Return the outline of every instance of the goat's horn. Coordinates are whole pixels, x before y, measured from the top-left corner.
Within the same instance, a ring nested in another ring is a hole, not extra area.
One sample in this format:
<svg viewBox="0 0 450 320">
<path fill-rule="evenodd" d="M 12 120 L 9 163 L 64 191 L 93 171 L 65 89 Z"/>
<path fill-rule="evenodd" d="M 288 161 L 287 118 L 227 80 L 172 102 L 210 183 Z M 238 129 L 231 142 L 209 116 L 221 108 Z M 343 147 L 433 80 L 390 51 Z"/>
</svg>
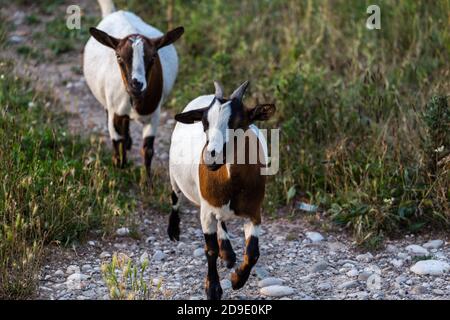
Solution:
<svg viewBox="0 0 450 320">
<path fill-rule="evenodd" d="M 236 99 L 241 100 L 242 100 L 244 94 L 249 84 L 249 82 L 248 80 L 243 83 L 231 94 L 230 99 L 238 98 Z"/>
<path fill-rule="evenodd" d="M 221 99 L 222 99 L 224 94 L 223 95 L 223 90 L 221 85 L 216 81 L 214 81 L 215 91 L 215 97 Z"/>
</svg>

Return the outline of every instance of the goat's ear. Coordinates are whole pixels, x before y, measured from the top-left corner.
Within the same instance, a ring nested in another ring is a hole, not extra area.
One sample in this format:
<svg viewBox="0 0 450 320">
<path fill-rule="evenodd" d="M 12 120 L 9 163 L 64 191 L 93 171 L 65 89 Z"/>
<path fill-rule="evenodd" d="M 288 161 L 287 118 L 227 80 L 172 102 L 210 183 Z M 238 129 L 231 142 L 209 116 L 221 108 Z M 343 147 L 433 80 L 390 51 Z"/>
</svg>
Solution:
<svg viewBox="0 0 450 320">
<path fill-rule="evenodd" d="M 167 46 L 173 43 L 177 40 L 183 35 L 184 31 L 184 27 L 180 26 L 168 32 L 164 35 L 159 38 L 155 39 L 155 42 L 158 49 L 163 48 L 161 47 Z"/>
<path fill-rule="evenodd" d="M 251 122 L 258 121 L 264 121 L 269 119 L 272 117 L 276 110 L 276 108 L 274 104 L 258 104 L 252 109 L 248 109 L 250 123 Z"/>
<path fill-rule="evenodd" d="M 111 36 L 104 32 L 96 28 L 92 27 L 89 30 L 90 34 L 98 41 L 102 44 L 111 48 L 115 50 L 119 44 L 120 40 Z"/>
<path fill-rule="evenodd" d="M 179 122 L 187 124 L 191 124 L 195 122 L 201 121 L 204 113 L 207 109 L 208 108 L 203 108 L 201 109 L 197 109 L 185 112 L 175 115 L 175 120 Z"/>
</svg>

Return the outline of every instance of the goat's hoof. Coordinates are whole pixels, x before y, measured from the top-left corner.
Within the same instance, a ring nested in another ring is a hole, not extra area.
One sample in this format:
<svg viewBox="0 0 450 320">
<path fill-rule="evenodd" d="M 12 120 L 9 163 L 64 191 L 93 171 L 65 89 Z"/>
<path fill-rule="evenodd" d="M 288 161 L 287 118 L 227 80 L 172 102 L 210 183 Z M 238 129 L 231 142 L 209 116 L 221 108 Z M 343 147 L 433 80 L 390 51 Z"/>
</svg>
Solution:
<svg viewBox="0 0 450 320">
<path fill-rule="evenodd" d="M 167 228 L 168 235 L 171 241 L 179 241 L 180 237 L 180 230 L 178 225 L 173 225 L 169 224 L 168 229 Z"/>
<path fill-rule="evenodd" d="M 248 275 L 242 274 L 239 272 L 234 272 L 231 275 L 232 290 L 237 290 L 242 288 L 246 282 L 248 278 Z"/>
<path fill-rule="evenodd" d="M 223 292 L 219 282 L 212 282 L 212 283 L 207 281 L 206 290 L 205 288 L 207 299 L 210 300 L 221 300 L 222 294 Z"/>
</svg>

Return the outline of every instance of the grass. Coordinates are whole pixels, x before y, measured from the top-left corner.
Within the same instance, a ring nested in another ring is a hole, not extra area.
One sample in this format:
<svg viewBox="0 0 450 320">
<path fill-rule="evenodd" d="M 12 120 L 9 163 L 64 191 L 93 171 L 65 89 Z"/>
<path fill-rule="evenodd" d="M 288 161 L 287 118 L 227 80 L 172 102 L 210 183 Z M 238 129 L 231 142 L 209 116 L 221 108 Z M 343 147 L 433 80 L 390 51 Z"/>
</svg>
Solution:
<svg viewBox="0 0 450 320">
<path fill-rule="evenodd" d="M 0 69 L 0 177 L 2 184 L 0 191 L 0 298 L 20 298 L 29 296 L 35 288 L 44 244 L 51 243 L 59 243 L 63 245 L 83 240 L 89 230 L 94 229 L 109 233 L 119 225 L 132 223 L 132 216 L 128 215 L 134 206 L 134 199 L 127 190 L 132 190 L 133 176 L 113 168 L 110 160 L 110 154 L 96 138 L 88 139 L 72 135 L 67 130 L 64 115 L 54 113 L 48 108 L 53 102 L 47 95 L 33 91 L 32 83 L 13 77 L 9 63 L 1 62 Z"/>
<path fill-rule="evenodd" d="M 129 257 L 122 254 L 114 254 L 110 262 L 103 263 L 101 269 L 103 278 L 109 290 L 109 295 L 111 299 L 118 300 L 142 300 L 155 299 L 161 290 L 162 280 L 155 284 L 146 279 L 145 274 L 146 269 L 148 268 L 149 260 L 147 259 L 136 265 Z M 163 292 L 163 294 L 168 294 L 167 292 Z"/>
</svg>

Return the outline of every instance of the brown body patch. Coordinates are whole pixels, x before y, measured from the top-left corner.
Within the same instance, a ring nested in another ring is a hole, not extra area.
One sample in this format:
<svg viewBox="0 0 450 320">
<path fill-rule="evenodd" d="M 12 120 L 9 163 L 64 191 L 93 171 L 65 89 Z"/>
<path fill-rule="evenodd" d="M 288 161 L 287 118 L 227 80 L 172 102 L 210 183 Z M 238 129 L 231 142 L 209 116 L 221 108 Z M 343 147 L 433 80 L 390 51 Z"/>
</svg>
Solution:
<svg viewBox="0 0 450 320">
<path fill-rule="evenodd" d="M 222 165 L 218 170 L 214 171 L 209 170 L 202 157 L 199 166 L 200 189 L 201 195 L 209 204 L 215 207 L 222 207 L 230 202 L 230 207 L 237 216 L 248 217 L 255 224 L 260 224 L 261 220 L 260 212 L 265 190 L 265 185 L 266 179 L 264 175 L 261 175 L 261 170 L 264 166 L 264 163 L 249 164 L 249 152 L 258 152 L 263 149 L 258 141 L 258 148 L 250 150 L 248 139 L 246 139 L 245 148 L 246 159 L 245 164 L 229 164 L 230 173 L 228 173 L 227 165 Z M 237 145 L 235 140 L 234 163 L 237 163 Z"/>
</svg>

